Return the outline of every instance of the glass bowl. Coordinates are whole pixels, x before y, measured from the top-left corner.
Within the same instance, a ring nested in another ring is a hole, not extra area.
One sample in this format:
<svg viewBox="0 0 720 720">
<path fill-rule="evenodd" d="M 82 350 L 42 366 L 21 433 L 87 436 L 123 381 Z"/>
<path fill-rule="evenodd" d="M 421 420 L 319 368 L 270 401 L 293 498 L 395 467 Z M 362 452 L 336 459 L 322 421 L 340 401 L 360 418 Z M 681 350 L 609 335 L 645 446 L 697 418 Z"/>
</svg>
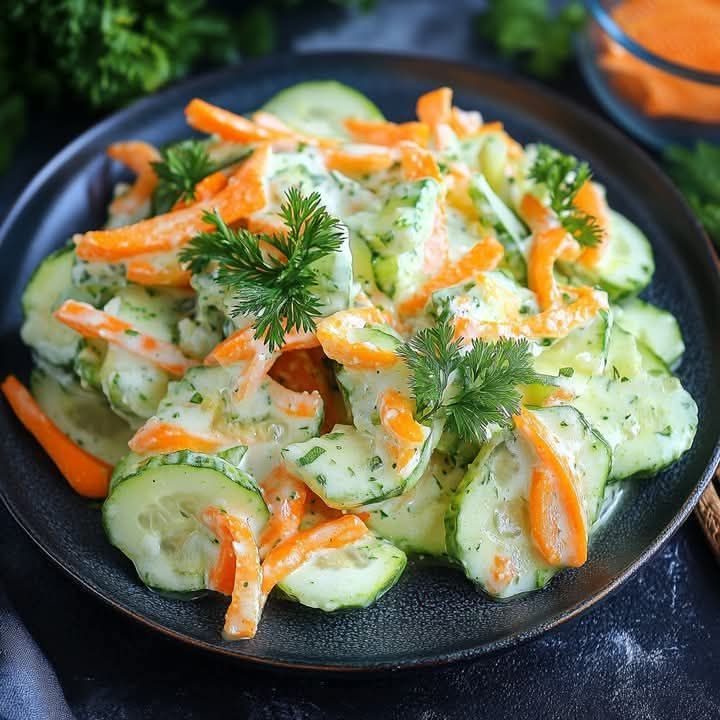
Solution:
<svg viewBox="0 0 720 720">
<path fill-rule="evenodd" d="M 693 144 L 699 140 L 720 143 L 720 73 L 709 72 L 674 62 L 651 51 L 629 36 L 613 17 L 613 8 L 624 0 L 586 0 L 590 17 L 585 31 L 578 38 L 578 56 L 581 69 L 587 82 L 606 111 L 623 127 L 643 142 L 655 148 L 662 148 L 669 144 Z"/>
</svg>

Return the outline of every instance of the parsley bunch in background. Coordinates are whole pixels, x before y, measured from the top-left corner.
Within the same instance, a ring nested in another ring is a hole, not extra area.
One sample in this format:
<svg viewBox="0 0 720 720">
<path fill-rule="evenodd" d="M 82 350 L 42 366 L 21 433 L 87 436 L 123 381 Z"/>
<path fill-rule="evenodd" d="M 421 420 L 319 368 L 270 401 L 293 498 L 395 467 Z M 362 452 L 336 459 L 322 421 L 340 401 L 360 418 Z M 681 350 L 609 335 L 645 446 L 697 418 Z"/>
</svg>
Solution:
<svg viewBox="0 0 720 720">
<path fill-rule="evenodd" d="M 300 4 L 301 0 L 242 3 L 240 12 L 231 16 L 209 9 L 207 0 L 12 0 L 2 12 L 0 19 L 0 172 L 6 168 L 31 112 L 46 112 L 56 106 L 74 101 L 80 106 L 99 111 L 110 111 L 185 75 L 197 64 L 220 64 L 239 57 L 263 55 L 274 49 L 276 13 L 285 7 Z M 368 0 L 330 0 L 338 5 L 366 8 Z"/>
<path fill-rule="evenodd" d="M 570 1 L 556 13 L 551 12 L 549 0 L 488 0 L 486 11 L 476 17 L 476 28 L 481 37 L 495 44 L 502 55 L 506 57 L 522 56 L 527 71 L 542 78 L 549 78 L 557 75 L 572 54 L 572 39 L 575 32 L 583 27 L 586 17 L 585 9 L 578 0 Z"/>
</svg>

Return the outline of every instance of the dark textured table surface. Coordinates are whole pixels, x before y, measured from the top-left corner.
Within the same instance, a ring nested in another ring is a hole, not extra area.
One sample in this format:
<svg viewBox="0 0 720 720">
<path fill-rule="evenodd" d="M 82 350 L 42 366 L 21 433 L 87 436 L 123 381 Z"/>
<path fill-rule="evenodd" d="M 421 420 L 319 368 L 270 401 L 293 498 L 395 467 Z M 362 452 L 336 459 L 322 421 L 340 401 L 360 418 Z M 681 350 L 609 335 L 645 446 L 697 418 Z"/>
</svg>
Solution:
<svg viewBox="0 0 720 720">
<path fill-rule="evenodd" d="M 183 647 L 122 617 L 84 592 L 49 562 L 0 507 L 0 578 L 21 617 L 55 668 L 77 718 L 124 720 L 228 717 L 273 720 L 384 718 L 432 720 L 485 717 L 643 719 L 720 717 L 720 572 L 704 540 L 693 516 L 663 550 L 617 592 L 580 619 L 537 641 L 500 656 L 474 663 L 427 671 L 367 676 L 326 676 L 289 674 L 250 668 Z M 282 49 L 309 50 L 332 48 L 406 51 L 469 61 L 488 58 L 489 50 L 473 43 L 469 18 L 481 3 L 426 0 L 381 2 L 373 15 L 349 15 L 330 10 L 292 14 L 283 25 L 294 32 Z M 46 120 L 38 125 L 8 174 L 0 178 L 0 218 L 37 168 L 91 121 L 86 117 L 68 117 L 50 127 Z M 582 103 L 596 107 L 574 70 L 554 86 Z"/>
</svg>

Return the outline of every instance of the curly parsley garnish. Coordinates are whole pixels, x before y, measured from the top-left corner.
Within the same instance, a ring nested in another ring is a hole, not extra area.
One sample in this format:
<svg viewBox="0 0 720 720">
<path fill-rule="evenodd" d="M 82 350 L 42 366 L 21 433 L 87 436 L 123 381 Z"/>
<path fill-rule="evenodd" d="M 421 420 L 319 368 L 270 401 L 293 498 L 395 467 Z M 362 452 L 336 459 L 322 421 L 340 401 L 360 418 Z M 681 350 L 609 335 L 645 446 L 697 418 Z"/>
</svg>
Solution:
<svg viewBox="0 0 720 720">
<path fill-rule="evenodd" d="M 460 340 L 453 340 L 453 328 L 446 320 L 437 326 L 420 330 L 397 351 L 410 370 L 410 385 L 416 404 L 416 414 L 419 421 L 425 422 L 438 415 L 446 417 L 446 427 L 468 441 L 481 441 L 485 439 L 488 427 L 492 424 L 510 428 L 512 416 L 519 412 L 521 396 L 517 386 L 544 381 L 543 377 L 534 371 L 528 341 L 503 338 L 493 342 L 474 340 L 469 350 L 463 354 Z"/>
<path fill-rule="evenodd" d="M 343 241 L 344 231 L 339 220 L 327 212 L 317 191 L 306 197 L 296 188 L 289 188 L 279 213 L 287 229 L 287 234 L 256 234 L 244 229 L 231 229 L 217 213 L 206 212 L 202 218 L 215 229 L 196 235 L 181 253 L 180 258 L 194 274 L 201 272 L 213 261 L 219 265 L 214 277 L 218 283 L 232 291 L 234 303 L 233 315 L 250 315 L 254 317 L 255 339 L 264 339 L 271 352 L 282 345 L 287 331 L 311 331 L 315 329 L 315 319 L 321 315 L 322 299 L 316 294 L 317 272 L 313 264 L 330 253 L 337 252 Z M 281 256 L 264 251 L 263 246 L 274 248 Z"/>
<path fill-rule="evenodd" d="M 529 177 L 537 183 L 545 186 L 549 192 L 550 205 L 562 225 L 577 241 L 581 246 L 588 247 L 595 246 L 601 239 L 602 229 L 595 218 L 576 207 L 573 202 L 582 185 L 591 178 L 591 172 L 587 163 L 578 161 L 574 156 L 565 154 L 542 143 L 538 148 L 537 156 L 529 172 Z"/>
</svg>

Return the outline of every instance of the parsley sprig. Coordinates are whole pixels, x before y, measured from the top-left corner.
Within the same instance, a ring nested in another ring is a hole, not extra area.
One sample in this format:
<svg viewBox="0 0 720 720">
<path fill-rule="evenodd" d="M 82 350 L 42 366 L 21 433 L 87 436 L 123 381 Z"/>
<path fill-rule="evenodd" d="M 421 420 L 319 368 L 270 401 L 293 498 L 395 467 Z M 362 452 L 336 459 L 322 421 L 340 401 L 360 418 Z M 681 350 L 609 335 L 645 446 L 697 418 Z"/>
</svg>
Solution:
<svg viewBox="0 0 720 720">
<path fill-rule="evenodd" d="M 551 207 L 558 217 L 563 227 L 583 246 L 587 247 L 596 245 L 600 241 L 602 230 L 596 219 L 574 206 L 573 201 L 583 184 L 592 177 L 588 163 L 579 161 L 574 156 L 565 154 L 549 146 L 541 144 L 538 148 L 537 155 L 528 176 L 537 183 L 544 185 L 548 189 Z"/>
<path fill-rule="evenodd" d="M 231 229 L 217 213 L 205 212 L 202 219 L 215 228 L 195 236 L 181 253 L 180 258 L 194 274 L 201 272 L 212 262 L 217 262 L 216 281 L 233 293 L 233 315 L 253 315 L 256 339 L 263 339 L 271 351 L 281 346 L 287 330 L 310 331 L 315 330 L 315 319 L 321 315 L 322 300 L 315 291 L 317 271 L 313 263 L 339 249 L 344 238 L 341 222 L 327 212 L 317 191 L 305 197 L 297 188 L 289 188 L 279 213 L 287 229 L 287 234 L 256 234 L 244 229 Z M 280 257 L 263 251 L 263 246 L 269 246 L 280 252 Z"/>
<path fill-rule="evenodd" d="M 193 201 L 196 184 L 212 172 L 214 167 L 204 144 L 196 140 L 189 140 L 167 147 L 161 151 L 162 160 L 152 164 L 158 178 L 158 184 L 154 192 L 153 201 L 155 213 L 167 212 L 178 200 Z"/>
<path fill-rule="evenodd" d="M 461 340 L 453 340 L 453 328 L 446 319 L 435 327 L 420 330 L 398 350 L 410 371 L 410 387 L 416 403 L 416 414 L 419 421 L 425 422 L 439 415 L 446 418 L 446 427 L 467 441 L 483 441 L 491 424 L 507 427 L 511 426 L 511 417 L 520 410 L 521 394 L 518 385 L 544 382 L 544 378 L 533 370 L 529 341 L 504 338 L 492 343 L 475 339 L 467 353 L 461 352 Z"/>
</svg>

